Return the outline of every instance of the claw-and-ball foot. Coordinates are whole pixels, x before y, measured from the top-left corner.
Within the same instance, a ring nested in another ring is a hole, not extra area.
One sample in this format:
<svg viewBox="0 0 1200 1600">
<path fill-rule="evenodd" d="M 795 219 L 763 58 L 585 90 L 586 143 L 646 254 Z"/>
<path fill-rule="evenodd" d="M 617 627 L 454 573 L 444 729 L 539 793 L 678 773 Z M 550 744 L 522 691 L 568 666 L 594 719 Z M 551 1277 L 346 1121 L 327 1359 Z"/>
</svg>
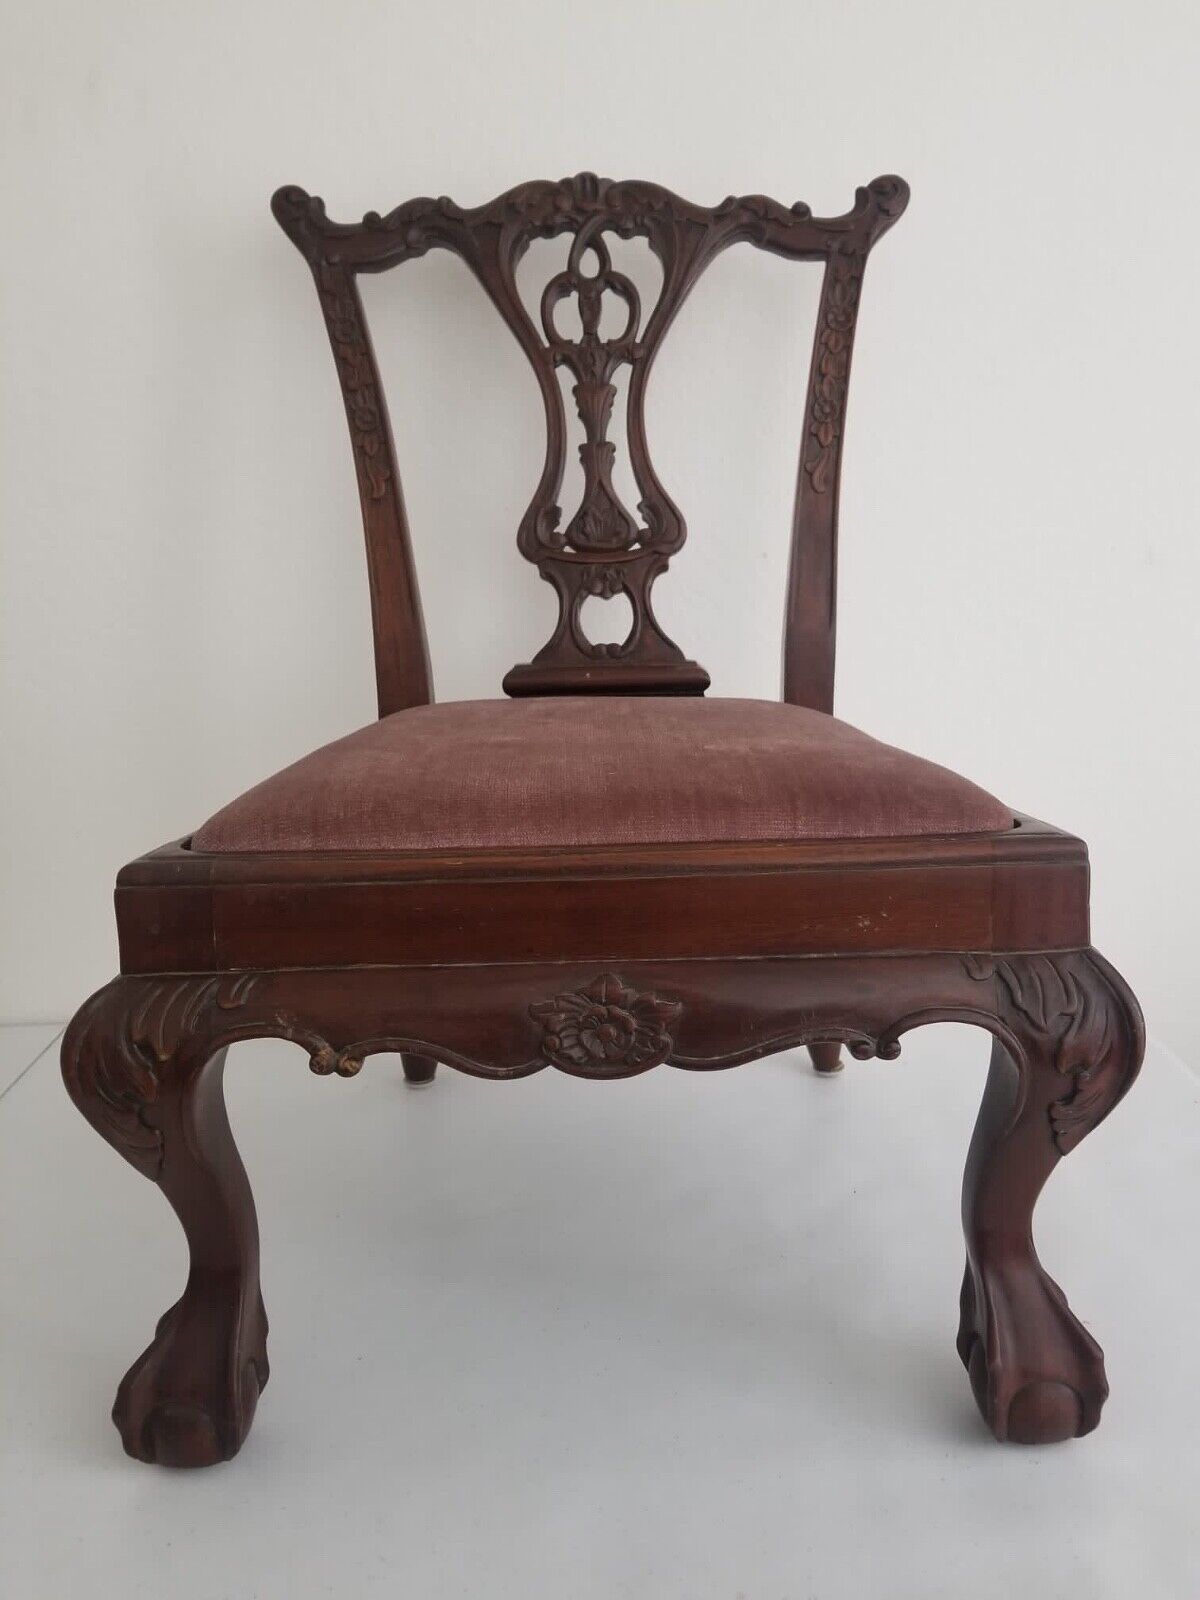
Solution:
<svg viewBox="0 0 1200 1600">
<path fill-rule="evenodd" d="M 1086 1435 L 1097 1427 L 1108 1392 L 1102 1349 L 1071 1313 L 1061 1290 L 1035 1260 L 1015 1260 L 1003 1267 L 984 1270 L 979 1288 L 969 1263 L 966 1269 L 960 1299 L 960 1323 L 957 1346 L 981 1414 L 997 1440 L 1025 1444 L 1051 1444 Z"/>
<path fill-rule="evenodd" d="M 267 1321 L 261 1298 L 243 1313 L 218 1290 L 202 1299 L 185 1296 L 159 1320 L 154 1340 L 121 1381 L 112 1414 L 127 1454 L 150 1464 L 183 1468 L 207 1467 L 234 1457 L 250 1430 L 259 1396 L 270 1374 L 266 1350 Z"/>
</svg>

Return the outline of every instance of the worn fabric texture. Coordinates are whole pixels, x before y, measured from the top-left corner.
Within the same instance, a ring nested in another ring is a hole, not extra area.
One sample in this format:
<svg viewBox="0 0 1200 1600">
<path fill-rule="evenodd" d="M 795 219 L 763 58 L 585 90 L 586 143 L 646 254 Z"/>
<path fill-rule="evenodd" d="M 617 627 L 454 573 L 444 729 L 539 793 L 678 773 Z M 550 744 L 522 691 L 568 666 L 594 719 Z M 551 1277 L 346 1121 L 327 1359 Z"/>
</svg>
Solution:
<svg viewBox="0 0 1200 1600">
<path fill-rule="evenodd" d="M 780 703 L 731 699 L 598 696 L 460 702 L 406 709 L 321 748 L 251 789 L 211 818 L 194 836 L 193 848 L 209 852 L 395 850 L 894 837 L 998 831 L 1012 827 L 1012 812 L 991 795 L 945 768 L 895 749 L 828 715 Z"/>
</svg>

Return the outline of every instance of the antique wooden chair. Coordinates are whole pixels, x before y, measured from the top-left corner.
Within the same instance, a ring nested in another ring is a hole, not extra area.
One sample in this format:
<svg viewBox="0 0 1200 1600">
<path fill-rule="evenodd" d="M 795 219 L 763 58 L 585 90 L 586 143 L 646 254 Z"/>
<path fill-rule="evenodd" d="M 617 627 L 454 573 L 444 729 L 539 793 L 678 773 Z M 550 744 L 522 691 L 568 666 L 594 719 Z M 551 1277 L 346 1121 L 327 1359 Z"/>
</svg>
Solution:
<svg viewBox="0 0 1200 1600">
<path fill-rule="evenodd" d="M 858 1059 L 896 1056 L 905 1031 L 939 1019 L 975 1023 L 993 1034 L 992 1063 L 965 1170 L 963 1212 L 967 1249 L 957 1345 L 981 1413 L 999 1440 L 1056 1442 L 1094 1429 L 1107 1391 L 1101 1352 L 1038 1261 L 1030 1234 L 1033 1206 L 1053 1167 L 1117 1104 L 1138 1071 L 1144 1042 L 1138 1005 L 1121 978 L 1089 945 L 1088 857 L 1082 841 L 1018 814 L 955 774 L 873 741 L 832 718 L 835 550 L 839 473 L 852 342 L 867 254 L 906 208 L 908 186 L 891 176 L 869 183 L 846 214 L 828 219 L 754 195 L 704 209 L 652 184 L 583 176 L 521 186 L 476 210 L 428 198 L 343 226 L 298 187 L 276 193 L 273 213 L 311 266 L 336 361 L 357 468 L 369 568 L 380 720 L 269 778 L 182 840 L 136 860 L 116 880 L 121 973 L 77 1012 L 62 1045 L 63 1078 L 78 1108 L 119 1153 L 164 1190 L 191 1248 L 187 1286 L 119 1387 L 114 1413 L 127 1452 L 146 1461 L 197 1467 L 233 1456 L 246 1436 L 268 1371 L 254 1204 L 223 1108 L 222 1065 L 230 1042 L 272 1034 L 300 1043 L 317 1073 L 353 1076 L 370 1053 L 400 1051 L 410 1081 L 428 1082 L 438 1061 L 483 1078 L 516 1078 L 551 1066 L 582 1077 L 619 1078 L 667 1063 L 696 1071 L 730 1067 L 805 1043 L 827 1071 L 844 1045 Z M 650 588 L 685 540 L 685 523 L 647 455 L 642 402 L 656 351 L 687 293 L 718 252 L 737 242 L 824 266 L 798 478 L 787 594 L 782 703 L 704 699 L 709 676 L 665 635 L 651 608 Z M 519 549 L 558 594 L 559 620 L 547 645 L 504 679 L 508 699 L 434 706 L 417 587 L 389 426 L 356 281 L 440 246 L 459 254 L 522 344 L 542 393 L 549 441 L 539 483 L 518 530 Z M 545 286 L 538 327 L 517 293 L 515 267 L 531 240 L 573 233 L 568 265 Z M 664 272 L 659 300 L 644 319 L 634 284 L 612 266 L 606 235 L 646 238 Z M 557 368 L 568 368 L 584 433 L 582 502 L 564 524 L 558 504 L 568 436 Z M 627 441 L 641 500 L 635 517 L 612 486 L 614 373 L 628 364 Z M 592 644 L 580 621 L 584 600 L 625 593 L 633 627 L 621 645 Z M 624 306 L 622 331 L 601 336 L 604 297 Z M 564 335 L 556 308 L 568 296 L 577 302 L 579 336 Z"/>
</svg>

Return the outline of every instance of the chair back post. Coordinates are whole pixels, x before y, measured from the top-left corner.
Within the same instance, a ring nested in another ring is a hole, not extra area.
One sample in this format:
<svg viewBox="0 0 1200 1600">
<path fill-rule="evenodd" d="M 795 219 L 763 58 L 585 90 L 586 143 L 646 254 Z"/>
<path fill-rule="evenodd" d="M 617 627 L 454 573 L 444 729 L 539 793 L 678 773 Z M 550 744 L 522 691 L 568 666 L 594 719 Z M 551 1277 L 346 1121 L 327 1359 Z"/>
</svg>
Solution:
<svg viewBox="0 0 1200 1600">
<path fill-rule="evenodd" d="M 866 201 L 862 228 L 833 241 L 827 256 L 815 330 L 795 500 L 786 596 L 783 647 L 783 701 L 832 713 L 836 649 L 837 541 L 842 450 L 852 353 L 866 260 L 873 243 L 904 213 L 910 188 L 901 178 L 880 178 L 856 195 L 859 207 Z"/>
<path fill-rule="evenodd" d="M 433 701 L 432 679 L 417 576 L 386 400 L 354 272 L 323 225 L 323 205 L 293 188 L 283 188 L 272 199 L 273 214 L 307 260 L 312 271 L 338 375 L 353 450 L 365 538 L 371 605 L 379 717 Z"/>
</svg>

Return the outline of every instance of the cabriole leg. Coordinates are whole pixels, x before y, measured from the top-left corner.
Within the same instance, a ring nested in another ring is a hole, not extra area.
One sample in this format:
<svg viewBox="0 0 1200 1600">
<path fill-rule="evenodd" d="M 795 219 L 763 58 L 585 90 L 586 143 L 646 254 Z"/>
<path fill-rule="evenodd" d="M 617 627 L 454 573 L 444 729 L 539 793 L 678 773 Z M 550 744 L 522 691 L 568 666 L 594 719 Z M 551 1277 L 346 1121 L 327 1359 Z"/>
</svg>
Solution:
<svg viewBox="0 0 1200 1600">
<path fill-rule="evenodd" d="M 153 1341 L 121 1382 L 112 1414 L 127 1452 L 143 1461 L 181 1467 L 205 1466 L 234 1456 L 248 1433 L 260 1392 L 267 1380 L 266 1319 L 260 1292 L 258 1230 L 252 1194 L 228 1124 L 222 1085 L 226 1051 L 220 1043 L 222 1013 L 239 1005 L 248 980 L 204 978 L 188 980 L 118 979 L 86 1004 L 66 1032 L 62 1053 L 64 1082 L 79 1109 L 116 1150 L 159 1186 L 179 1218 L 187 1238 L 191 1265 L 182 1297 L 160 1318 Z"/>
<path fill-rule="evenodd" d="M 998 1439 L 1040 1445 L 1086 1434 L 1096 1427 L 1108 1391 L 1101 1348 L 1070 1311 L 1065 1296 L 1039 1263 L 1032 1236 L 1032 1213 L 1039 1194 L 1058 1161 L 1100 1123 L 1129 1087 L 1140 1065 L 1144 1041 L 1138 1005 L 1118 975 L 1094 951 L 1061 955 L 982 958 L 977 976 L 994 978 L 1002 1033 L 995 1038 L 989 1074 L 968 1157 L 963 1188 L 963 1217 L 967 1248 L 958 1347 L 981 1412 Z"/>
</svg>

